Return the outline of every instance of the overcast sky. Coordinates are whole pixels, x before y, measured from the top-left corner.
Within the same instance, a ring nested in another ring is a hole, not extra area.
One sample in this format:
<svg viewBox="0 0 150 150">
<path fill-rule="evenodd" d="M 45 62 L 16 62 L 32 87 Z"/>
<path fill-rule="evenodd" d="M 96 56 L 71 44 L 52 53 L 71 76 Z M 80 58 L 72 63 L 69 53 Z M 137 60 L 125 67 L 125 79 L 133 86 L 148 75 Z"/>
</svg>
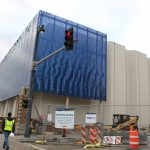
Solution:
<svg viewBox="0 0 150 150">
<path fill-rule="evenodd" d="M 108 37 L 108 41 L 113 41 L 120 44 L 125 46 L 128 50 L 136 50 L 147 54 L 149 58 L 150 56 L 150 0 L 0 0 L 0 63 L 2 60 L 13 45 L 13 44 L 21 34 L 29 23 L 38 12 L 39 10 L 43 10 L 48 12 L 70 20 L 92 28 L 102 32 L 106 33 Z"/>
</svg>

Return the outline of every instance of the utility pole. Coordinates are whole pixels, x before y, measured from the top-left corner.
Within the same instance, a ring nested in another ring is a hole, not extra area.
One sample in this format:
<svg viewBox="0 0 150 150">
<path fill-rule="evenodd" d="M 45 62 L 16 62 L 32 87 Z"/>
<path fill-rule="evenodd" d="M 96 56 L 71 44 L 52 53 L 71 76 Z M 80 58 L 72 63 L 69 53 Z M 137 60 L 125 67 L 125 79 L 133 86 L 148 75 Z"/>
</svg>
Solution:
<svg viewBox="0 0 150 150">
<path fill-rule="evenodd" d="M 44 25 L 41 25 L 43 26 L 37 28 L 36 35 L 35 44 L 33 56 L 32 68 L 31 73 L 30 80 L 30 84 L 28 98 L 28 103 L 26 115 L 26 121 L 25 130 L 24 137 L 30 137 L 30 123 L 31 117 L 32 107 L 33 95 L 34 83 L 36 68 L 37 65 L 41 63 L 50 58 L 58 53 L 63 50 L 69 50 L 67 49 L 72 50 L 73 48 L 73 43 L 75 43 L 79 40 L 73 40 L 73 37 L 70 36 L 71 35 L 73 36 L 73 28 L 71 31 L 67 31 L 72 33 L 71 34 L 70 33 L 68 38 L 69 39 L 67 39 L 70 45 L 67 45 L 67 47 L 64 43 L 64 46 L 61 48 L 55 51 L 51 54 L 47 56 L 39 61 L 36 62 L 36 57 L 38 45 L 38 41 L 40 33 L 41 32 L 45 32 Z"/>
</svg>

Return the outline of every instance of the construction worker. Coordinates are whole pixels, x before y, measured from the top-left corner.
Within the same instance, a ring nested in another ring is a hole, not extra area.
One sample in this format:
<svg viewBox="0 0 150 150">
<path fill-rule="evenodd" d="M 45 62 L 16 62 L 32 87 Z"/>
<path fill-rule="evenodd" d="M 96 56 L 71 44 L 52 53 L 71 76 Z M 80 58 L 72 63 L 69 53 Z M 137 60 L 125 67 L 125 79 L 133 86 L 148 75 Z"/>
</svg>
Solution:
<svg viewBox="0 0 150 150">
<path fill-rule="evenodd" d="M 2 124 L 2 129 L 4 132 L 4 139 L 3 148 L 5 149 L 6 147 L 6 150 L 9 150 L 9 144 L 8 139 L 9 135 L 12 131 L 13 134 L 15 130 L 15 122 L 13 118 L 11 117 L 12 115 L 11 111 L 10 113 L 9 111 L 8 116 L 7 118 L 4 118 L 3 125 Z"/>
</svg>

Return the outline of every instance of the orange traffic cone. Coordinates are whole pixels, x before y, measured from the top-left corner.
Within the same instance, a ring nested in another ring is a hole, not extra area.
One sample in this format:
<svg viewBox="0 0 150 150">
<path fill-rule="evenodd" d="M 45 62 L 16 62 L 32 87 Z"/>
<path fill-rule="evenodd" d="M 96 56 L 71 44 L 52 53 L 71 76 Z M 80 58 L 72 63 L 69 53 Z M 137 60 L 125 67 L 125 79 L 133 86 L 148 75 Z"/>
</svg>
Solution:
<svg viewBox="0 0 150 150">
<path fill-rule="evenodd" d="M 139 149 L 140 148 L 139 143 L 139 132 L 138 131 L 133 129 L 133 127 L 131 127 L 129 134 L 129 149 Z"/>
</svg>

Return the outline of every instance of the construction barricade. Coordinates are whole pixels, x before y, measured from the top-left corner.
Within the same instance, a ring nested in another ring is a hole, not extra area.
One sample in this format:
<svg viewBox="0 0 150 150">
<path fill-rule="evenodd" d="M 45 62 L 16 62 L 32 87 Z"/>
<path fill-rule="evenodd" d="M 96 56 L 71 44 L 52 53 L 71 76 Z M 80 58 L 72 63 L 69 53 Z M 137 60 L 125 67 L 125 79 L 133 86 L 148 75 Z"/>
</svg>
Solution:
<svg viewBox="0 0 150 150">
<path fill-rule="evenodd" d="M 97 143 L 97 130 L 93 127 L 95 126 L 90 126 L 89 133 L 89 139 L 90 143 Z"/>
<path fill-rule="evenodd" d="M 100 124 L 93 124 L 87 125 L 89 124 L 83 125 L 81 127 L 81 132 L 82 140 L 82 144 L 91 143 L 95 143 L 102 142 L 103 140 L 103 125 L 99 123 Z"/>
<path fill-rule="evenodd" d="M 136 130 L 130 130 L 129 135 L 129 148 L 132 149 L 139 149 L 139 132 Z"/>
<path fill-rule="evenodd" d="M 81 128 L 81 132 L 82 140 L 82 144 L 86 144 L 86 130 L 85 125 L 82 125 Z"/>
</svg>

